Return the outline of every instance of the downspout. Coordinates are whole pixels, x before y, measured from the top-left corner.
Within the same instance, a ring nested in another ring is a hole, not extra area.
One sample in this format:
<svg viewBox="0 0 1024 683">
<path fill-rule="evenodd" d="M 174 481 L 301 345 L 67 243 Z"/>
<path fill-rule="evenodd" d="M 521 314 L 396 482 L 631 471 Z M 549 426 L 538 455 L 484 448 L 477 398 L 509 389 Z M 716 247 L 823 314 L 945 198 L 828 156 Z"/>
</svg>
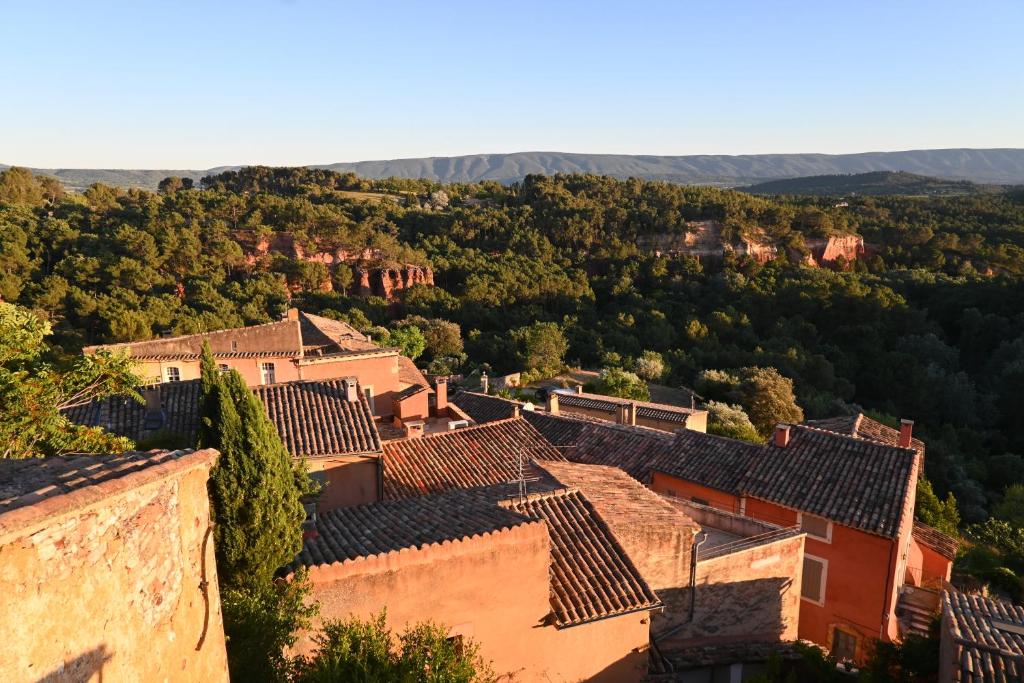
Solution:
<svg viewBox="0 0 1024 683">
<path fill-rule="evenodd" d="M 890 599 L 896 600 L 892 595 L 891 588 L 891 582 L 894 577 L 896 568 L 893 564 L 893 552 L 896 548 L 898 544 L 898 536 L 897 540 L 893 541 L 890 547 L 889 560 L 889 571 L 887 571 L 886 589 L 883 604 L 883 611 L 879 634 L 879 640 L 885 641 L 884 635 L 886 631 L 890 613 L 889 604 Z"/>
<path fill-rule="evenodd" d="M 701 545 L 706 542 L 708 538 L 708 534 L 704 533 L 702 538 L 691 546 L 691 560 L 689 586 L 690 596 L 689 612 L 688 616 L 687 623 L 692 623 L 695 611 L 696 589 L 696 576 L 698 552 Z"/>
<path fill-rule="evenodd" d="M 378 474 L 377 481 L 377 502 L 384 500 L 384 460 L 383 453 L 377 457 L 378 466 L 377 469 Z"/>
</svg>

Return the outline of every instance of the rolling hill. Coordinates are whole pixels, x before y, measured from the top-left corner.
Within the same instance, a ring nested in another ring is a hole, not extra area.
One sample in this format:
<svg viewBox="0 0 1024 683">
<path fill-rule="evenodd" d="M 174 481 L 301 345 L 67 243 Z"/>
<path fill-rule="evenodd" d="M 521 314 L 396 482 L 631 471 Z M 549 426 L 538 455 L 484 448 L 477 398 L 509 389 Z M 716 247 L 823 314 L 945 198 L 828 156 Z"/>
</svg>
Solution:
<svg viewBox="0 0 1024 683">
<path fill-rule="evenodd" d="M 860 174 L 824 175 L 768 181 L 739 189 L 753 194 L 772 195 L 788 194 L 793 195 L 845 196 L 858 195 L 946 196 L 991 193 L 1001 191 L 1000 186 L 980 184 L 969 181 L 933 177 L 898 171 L 876 171 Z"/>
<path fill-rule="evenodd" d="M 857 174 L 879 171 L 899 171 L 938 178 L 967 180 L 978 183 L 1024 184 L 1024 149 L 999 149 L 942 149 L 833 155 L 821 154 L 793 154 L 666 156 L 583 154 L 548 152 L 531 152 L 338 163 L 314 166 L 371 178 L 392 177 L 427 178 L 443 182 L 473 182 L 487 180 L 514 182 L 528 174 L 591 173 L 623 178 L 632 176 L 681 183 L 743 186 L 772 180 L 822 175 Z M 172 174 L 197 179 L 237 166 L 198 170 L 36 169 L 32 170 L 57 177 L 70 187 L 81 188 L 97 182 L 128 187 L 155 188 L 160 179 Z"/>
</svg>

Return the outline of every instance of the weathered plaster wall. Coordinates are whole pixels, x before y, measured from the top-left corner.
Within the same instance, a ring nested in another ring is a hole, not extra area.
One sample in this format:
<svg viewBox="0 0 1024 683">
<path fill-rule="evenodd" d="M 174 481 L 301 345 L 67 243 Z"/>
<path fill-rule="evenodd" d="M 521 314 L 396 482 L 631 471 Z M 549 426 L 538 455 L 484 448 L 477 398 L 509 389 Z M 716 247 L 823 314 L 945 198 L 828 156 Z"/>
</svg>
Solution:
<svg viewBox="0 0 1024 683">
<path fill-rule="evenodd" d="M 393 414 L 393 399 L 399 388 L 399 374 L 398 355 L 349 356 L 343 356 L 318 358 L 309 356 L 299 364 L 299 378 L 305 380 L 342 378 L 349 376 L 356 376 L 362 389 L 373 389 L 373 412 L 375 416 L 389 416 Z"/>
<path fill-rule="evenodd" d="M 546 623 L 551 610 L 549 598 L 550 543 L 544 523 L 534 522 L 500 532 L 456 542 L 408 550 L 310 570 L 310 578 L 314 585 L 312 598 L 321 604 L 320 619 L 336 619 L 355 615 L 366 619 L 386 607 L 389 627 L 399 632 L 408 624 L 431 619 L 480 644 L 482 657 L 490 661 L 496 673 L 513 673 L 518 681 L 638 681 L 646 672 L 646 648 L 649 632 L 648 613 L 635 613 L 560 630 Z M 301 634 L 296 650 L 307 653 L 313 647 L 308 634 Z"/>
<path fill-rule="evenodd" d="M 796 639 L 799 626 L 804 537 L 799 535 L 697 563 L 693 621 L 654 622 L 655 637 L 677 623 L 682 627 L 669 637 L 657 642 L 668 647 L 689 647 L 741 642 L 770 642 Z M 689 603 L 689 590 L 683 590 L 674 595 L 661 597 L 686 607 Z M 679 613 L 686 615 L 686 609 L 678 609 Z"/>
<path fill-rule="evenodd" d="M 66 515 L 50 518 L 43 529 L 25 529 L 25 535 L 0 539 L 0 595 L 4 604 L 0 623 L 0 681 L 228 681 L 212 534 L 204 545 L 210 523 L 206 485 L 208 469 L 202 466 L 122 493 Z M 208 585 L 205 599 L 199 584 L 205 579 Z"/>
<path fill-rule="evenodd" d="M 735 513 L 739 513 L 739 501 L 737 496 L 721 491 L 683 480 L 676 477 L 655 471 L 652 475 L 650 486 L 654 491 L 668 496 L 689 500 L 696 498 L 705 501 L 713 507 Z"/>
<path fill-rule="evenodd" d="M 312 473 L 323 472 L 322 476 L 316 477 L 326 485 L 317 500 L 317 510 L 323 512 L 338 508 L 372 503 L 379 500 L 379 460 L 373 457 L 346 456 L 340 457 L 306 459 L 307 468 Z"/>
</svg>

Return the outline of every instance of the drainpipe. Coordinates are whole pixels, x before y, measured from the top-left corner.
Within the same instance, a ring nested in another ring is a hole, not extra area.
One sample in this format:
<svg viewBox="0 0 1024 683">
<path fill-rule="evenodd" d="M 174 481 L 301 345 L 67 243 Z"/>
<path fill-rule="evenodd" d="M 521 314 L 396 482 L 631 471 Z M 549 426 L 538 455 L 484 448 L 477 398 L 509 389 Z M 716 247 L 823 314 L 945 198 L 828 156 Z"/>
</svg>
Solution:
<svg viewBox="0 0 1024 683">
<path fill-rule="evenodd" d="M 691 555 L 690 578 L 689 583 L 690 597 L 689 612 L 687 622 L 691 624 L 694 618 L 696 591 L 696 580 L 697 558 L 699 549 L 702 544 L 707 541 L 708 534 L 704 533 L 702 538 L 694 544 L 691 549 Z"/>
</svg>

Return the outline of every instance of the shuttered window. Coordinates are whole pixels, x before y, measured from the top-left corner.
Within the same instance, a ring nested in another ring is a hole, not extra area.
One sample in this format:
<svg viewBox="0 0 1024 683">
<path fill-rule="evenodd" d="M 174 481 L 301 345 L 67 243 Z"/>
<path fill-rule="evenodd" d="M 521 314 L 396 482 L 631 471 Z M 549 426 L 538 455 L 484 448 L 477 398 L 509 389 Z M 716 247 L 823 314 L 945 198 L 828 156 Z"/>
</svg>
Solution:
<svg viewBox="0 0 1024 683">
<path fill-rule="evenodd" d="M 827 573 L 827 561 L 821 558 L 805 555 L 803 566 L 803 574 L 801 596 L 805 599 L 820 605 L 824 604 Z"/>
</svg>

